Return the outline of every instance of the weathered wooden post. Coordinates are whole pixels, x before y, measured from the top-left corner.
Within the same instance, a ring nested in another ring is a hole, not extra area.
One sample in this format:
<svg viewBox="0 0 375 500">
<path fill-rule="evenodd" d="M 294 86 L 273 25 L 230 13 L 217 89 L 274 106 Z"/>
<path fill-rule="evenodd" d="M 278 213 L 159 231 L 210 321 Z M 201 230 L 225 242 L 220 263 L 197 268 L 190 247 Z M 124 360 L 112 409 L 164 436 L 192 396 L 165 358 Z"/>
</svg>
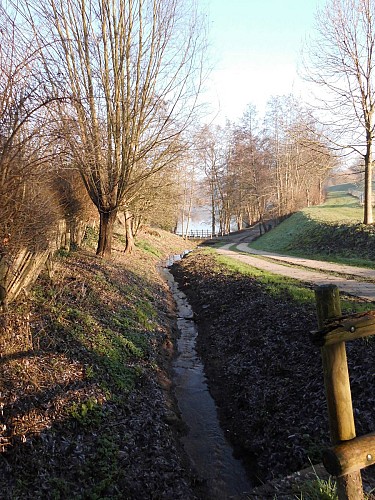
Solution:
<svg viewBox="0 0 375 500">
<path fill-rule="evenodd" d="M 346 353 L 345 342 L 344 341 L 329 345 L 324 345 L 321 350 L 329 420 L 331 440 L 333 445 L 337 445 L 341 443 L 355 438 L 356 436 Z M 327 321 L 341 316 L 341 309 L 339 291 L 336 285 L 325 285 L 317 287 L 315 291 L 317 306 L 318 325 L 321 330 Z M 338 496 L 340 500 L 363 500 L 363 491 L 361 474 L 358 470 L 337 478 Z"/>
</svg>

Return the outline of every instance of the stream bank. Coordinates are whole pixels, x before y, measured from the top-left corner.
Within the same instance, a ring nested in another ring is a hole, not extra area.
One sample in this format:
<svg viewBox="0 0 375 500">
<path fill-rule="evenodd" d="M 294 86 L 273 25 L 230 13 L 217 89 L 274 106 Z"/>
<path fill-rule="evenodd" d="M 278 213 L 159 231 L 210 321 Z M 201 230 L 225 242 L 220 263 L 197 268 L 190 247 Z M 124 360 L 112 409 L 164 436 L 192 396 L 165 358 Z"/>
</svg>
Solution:
<svg viewBox="0 0 375 500">
<path fill-rule="evenodd" d="M 170 271 L 165 266 L 160 272 L 167 282 L 176 304 L 177 318 L 177 326 L 179 334 L 177 342 L 177 353 L 173 365 L 173 380 L 174 390 L 182 420 L 186 426 L 188 432 L 181 439 L 184 448 L 194 468 L 205 483 L 207 498 L 218 500 L 237 499 L 246 499 L 252 486 L 248 479 L 243 464 L 233 456 L 233 451 L 219 422 L 215 403 L 209 392 L 203 364 L 197 353 L 196 346 L 198 331 L 194 319 L 193 312 L 184 293 L 180 291 Z M 175 256 L 167 264 L 180 260 L 180 256 Z"/>
<path fill-rule="evenodd" d="M 197 350 L 205 365 L 209 389 L 215 400 L 222 428 L 229 430 L 228 435 L 238 455 L 245 461 L 249 475 L 254 472 L 259 484 L 285 477 L 321 461 L 321 452 L 330 442 L 320 353 L 309 340 L 309 332 L 316 327 L 315 305 L 311 303 L 298 304 L 285 288 L 272 293 L 257 279 L 231 271 L 218 263 L 214 254 L 198 250 L 172 266 L 171 270 L 182 291 L 186 294 L 193 309 L 199 332 Z M 374 376 L 375 342 L 360 342 L 348 343 L 347 348 L 354 410 L 356 418 L 357 435 L 363 435 L 374 431 Z M 365 484 L 370 484 L 375 469 L 371 466 L 365 473 Z M 288 496 L 279 498 L 294 498 L 295 492 L 290 491 Z"/>
</svg>

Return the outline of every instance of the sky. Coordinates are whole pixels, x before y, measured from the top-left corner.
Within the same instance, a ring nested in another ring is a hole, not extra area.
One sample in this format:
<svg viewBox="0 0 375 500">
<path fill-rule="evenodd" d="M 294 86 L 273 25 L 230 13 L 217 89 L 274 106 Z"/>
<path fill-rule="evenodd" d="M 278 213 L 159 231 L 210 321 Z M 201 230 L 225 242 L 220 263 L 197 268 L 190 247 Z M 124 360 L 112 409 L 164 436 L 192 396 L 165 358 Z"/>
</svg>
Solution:
<svg viewBox="0 0 375 500">
<path fill-rule="evenodd" d="M 293 94 L 304 99 L 308 99 L 308 86 L 297 73 L 301 58 L 301 52 L 304 41 L 314 33 L 314 18 L 317 8 L 325 5 L 325 0 L 204 0 L 205 8 L 208 18 L 209 59 L 212 69 L 206 85 L 205 100 L 209 101 L 212 108 L 212 120 L 217 123 L 224 123 L 226 119 L 234 121 L 240 118 L 248 103 L 255 105 L 260 114 L 264 114 L 265 106 L 271 96 Z"/>
</svg>

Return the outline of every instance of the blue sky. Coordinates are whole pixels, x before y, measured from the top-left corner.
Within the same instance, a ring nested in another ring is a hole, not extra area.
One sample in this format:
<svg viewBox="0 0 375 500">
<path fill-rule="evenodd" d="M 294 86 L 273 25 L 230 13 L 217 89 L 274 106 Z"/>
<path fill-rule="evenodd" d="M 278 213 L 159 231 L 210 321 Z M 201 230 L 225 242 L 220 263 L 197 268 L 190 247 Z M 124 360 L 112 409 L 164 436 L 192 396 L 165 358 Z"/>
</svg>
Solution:
<svg viewBox="0 0 375 500">
<path fill-rule="evenodd" d="M 306 84 L 298 77 L 297 68 L 304 39 L 313 33 L 314 17 L 317 7 L 322 7 L 326 0 L 203 0 L 209 21 L 210 58 L 213 70 L 207 83 L 208 90 L 206 98 L 215 110 L 220 109 L 220 114 L 215 121 L 224 121 L 225 117 L 233 121 L 241 116 L 247 104 L 252 102 L 262 114 L 266 103 L 271 96 L 292 93 L 302 97 L 306 95 Z"/>
</svg>

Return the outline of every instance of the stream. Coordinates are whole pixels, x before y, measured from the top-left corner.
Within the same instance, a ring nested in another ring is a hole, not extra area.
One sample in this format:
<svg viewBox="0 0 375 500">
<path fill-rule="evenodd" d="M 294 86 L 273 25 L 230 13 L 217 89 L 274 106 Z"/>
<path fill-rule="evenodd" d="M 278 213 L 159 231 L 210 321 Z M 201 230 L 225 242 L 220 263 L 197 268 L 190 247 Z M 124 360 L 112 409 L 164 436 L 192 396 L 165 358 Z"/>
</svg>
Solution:
<svg viewBox="0 0 375 500">
<path fill-rule="evenodd" d="M 162 275 L 167 282 L 176 303 L 177 317 L 177 324 L 180 335 L 177 343 L 178 353 L 173 365 L 174 371 L 173 381 L 175 389 L 175 393 L 182 418 L 189 430 L 187 435 L 181 439 L 186 452 L 201 478 L 205 480 L 209 490 L 210 498 L 217 500 L 240 499 L 248 498 L 245 492 L 249 492 L 252 488 L 245 471 L 242 462 L 234 458 L 232 449 L 224 434 L 219 422 L 215 403 L 209 392 L 203 364 L 196 351 L 197 328 L 193 318 L 193 312 L 184 293 L 180 291 L 177 284 L 168 268 L 176 261 L 182 258 L 185 254 L 170 257 L 165 265 L 161 270 Z"/>
</svg>

